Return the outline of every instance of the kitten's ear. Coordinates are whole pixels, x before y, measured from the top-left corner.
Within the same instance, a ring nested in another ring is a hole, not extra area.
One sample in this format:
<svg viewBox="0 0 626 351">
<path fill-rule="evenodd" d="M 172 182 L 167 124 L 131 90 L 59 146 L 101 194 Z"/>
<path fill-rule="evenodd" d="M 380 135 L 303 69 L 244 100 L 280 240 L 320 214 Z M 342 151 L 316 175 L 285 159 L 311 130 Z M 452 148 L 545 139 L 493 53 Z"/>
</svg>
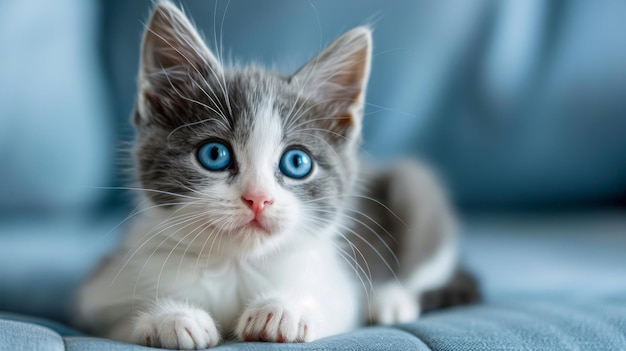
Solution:
<svg viewBox="0 0 626 351">
<path fill-rule="evenodd" d="M 316 57 L 299 70 L 291 79 L 294 84 L 302 86 L 317 97 L 331 105 L 336 113 L 335 127 L 344 128 L 356 126 L 355 130 L 359 131 L 362 115 L 366 88 L 369 75 L 371 61 L 372 41 L 371 29 L 365 27 L 357 27 L 347 32 L 337 39 Z"/>
<path fill-rule="evenodd" d="M 143 38 L 141 52 L 141 73 L 147 80 L 154 73 L 158 73 L 170 69 L 177 69 L 204 74 L 211 69 L 220 69 L 220 65 L 187 17 L 174 5 L 168 1 L 160 1 L 156 5 L 148 22 Z"/>
<path fill-rule="evenodd" d="M 199 76 L 216 75 L 222 70 L 218 61 L 207 47 L 194 27 L 182 11 L 168 1 L 162 1 L 157 2 L 149 20 L 142 40 L 139 79 L 141 102 L 147 103 L 158 104 L 156 96 L 162 97 L 188 83 L 189 77 Z"/>
</svg>

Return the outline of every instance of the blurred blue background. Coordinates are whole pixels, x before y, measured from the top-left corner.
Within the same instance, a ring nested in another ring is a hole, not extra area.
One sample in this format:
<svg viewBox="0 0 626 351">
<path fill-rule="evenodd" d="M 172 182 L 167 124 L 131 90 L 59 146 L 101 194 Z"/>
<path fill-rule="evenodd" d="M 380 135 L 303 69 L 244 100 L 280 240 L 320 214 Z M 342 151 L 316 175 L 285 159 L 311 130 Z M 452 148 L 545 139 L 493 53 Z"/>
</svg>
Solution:
<svg viewBox="0 0 626 351">
<path fill-rule="evenodd" d="M 288 75 L 340 34 L 356 25 L 374 25 L 374 53 L 364 129 L 364 155 L 381 164 L 397 157 L 418 157 L 432 165 L 442 178 L 465 220 L 465 260 L 480 276 L 488 298 L 535 295 L 602 296 L 626 292 L 626 87 L 626 1 L 545 1 L 541 0 L 337 1 L 332 0 L 183 1 L 183 5 L 214 49 L 223 45 L 223 56 L 242 63 L 260 62 Z M 120 223 L 133 207 L 130 194 L 101 188 L 124 185 L 122 152 L 133 133 L 128 120 L 134 103 L 140 38 L 151 7 L 151 1 L 3 0 L 0 4 L 0 309 L 67 320 L 71 297 L 79 281 L 117 241 Z"/>
</svg>

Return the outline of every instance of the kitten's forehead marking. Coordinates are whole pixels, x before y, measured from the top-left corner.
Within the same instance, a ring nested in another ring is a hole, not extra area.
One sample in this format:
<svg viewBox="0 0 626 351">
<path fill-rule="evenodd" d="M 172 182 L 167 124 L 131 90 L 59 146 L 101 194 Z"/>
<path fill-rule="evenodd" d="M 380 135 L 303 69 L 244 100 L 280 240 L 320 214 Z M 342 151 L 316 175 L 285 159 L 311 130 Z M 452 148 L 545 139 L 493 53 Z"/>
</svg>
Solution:
<svg viewBox="0 0 626 351">
<path fill-rule="evenodd" d="M 282 125 L 280 116 L 273 106 L 273 102 L 271 97 L 267 97 L 255 105 L 256 107 L 253 111 L 252 122 L 249 132 L 249 138 L 246 143 L 245 150 L 245 168 L 250 177 L 244 181 L 244 190 L 249 191 L 271 191 L 271 185 L 274 181 L 275 166 L 278 162 L 276 159 L 281 147 L 282 135 Z"/>
</svg>

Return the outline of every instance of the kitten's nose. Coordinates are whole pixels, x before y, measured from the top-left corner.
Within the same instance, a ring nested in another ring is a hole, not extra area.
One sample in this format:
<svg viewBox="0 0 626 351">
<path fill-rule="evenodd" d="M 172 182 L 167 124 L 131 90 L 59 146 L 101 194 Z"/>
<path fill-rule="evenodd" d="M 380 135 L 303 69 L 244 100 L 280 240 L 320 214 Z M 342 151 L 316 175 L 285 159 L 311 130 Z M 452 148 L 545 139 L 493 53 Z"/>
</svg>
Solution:
<svg viewBox="0 0 626 351">
<path fill-rule="evenodd" d="M 241 198 L 244 203 L 256 214 L 258 214 L 264 210 L 269 205 L 273 204 L 273 199 L 268 196 L 264 194 L 246 193 Z"/>
</svg>

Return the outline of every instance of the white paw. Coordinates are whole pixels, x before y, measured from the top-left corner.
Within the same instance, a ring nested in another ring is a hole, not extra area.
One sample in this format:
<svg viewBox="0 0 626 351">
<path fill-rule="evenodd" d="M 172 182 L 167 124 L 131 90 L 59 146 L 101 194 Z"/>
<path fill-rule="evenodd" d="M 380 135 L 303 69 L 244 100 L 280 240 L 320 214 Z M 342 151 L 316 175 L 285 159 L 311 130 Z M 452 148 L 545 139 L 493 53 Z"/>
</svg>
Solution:
<svg viewBox="0 0 626 351">
<path fill-rule="evenodd" d="M 397 284 L 388 284 L 376 289 L 374 294 L 370 295 L 371 299 L 369 303 L 370 318 L 371 322 L 378 324 L 389 324 L 409 322 L 418 318 L 420 313 L 420 308 L 417 296 L 406 289 Z"/>
<path fill-rule="evenodd" d="M 189 350 L 196 349 L 204 349 L 215 346 L 220 340 L 220 336 L 213 320 L 206 311 L 190 307 L 181 307 L 177 310 L 165 310 L 155 313 L 143 313 L 139 315 L 135 323 L 133 335 L 133 339 L 136 343 L 152 347 L 157 347 L 171 349 Z"/>
<path fill-rule="evenodd" d="M 296 305 L 287 304 L 277 300 L 271 300 L 254 304 L 248 307 L 242 315 L 239 321 L 236 331 L 237 335 L 241 340 L 250 341 L 264 341 L 286 343 L 304 342 L 311 341 L 314 336 L 314 327 L 311 322 Z"/>
</svg>

